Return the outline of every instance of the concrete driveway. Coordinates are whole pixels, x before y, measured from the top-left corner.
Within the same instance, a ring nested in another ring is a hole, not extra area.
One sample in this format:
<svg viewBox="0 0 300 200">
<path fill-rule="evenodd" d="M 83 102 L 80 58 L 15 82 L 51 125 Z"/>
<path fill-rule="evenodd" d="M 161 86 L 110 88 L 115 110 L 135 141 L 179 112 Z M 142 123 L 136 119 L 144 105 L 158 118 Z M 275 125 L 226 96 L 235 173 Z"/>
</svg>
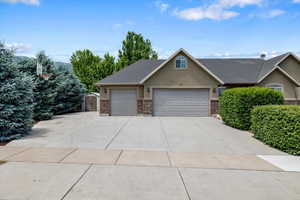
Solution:
<svg viewBox="0 0 300 200">
<path fill-rule="evenodd" d="M 265 145 L 252 137 L 249 132 L 237 130 L 224 125 L 219 121 L 213 118 L 195 118 L 177 117 L 179 118 L 163 117 L 99 117 L 97 113 L 91 112 L 86 113 L 80 113 L 58 116 L 53 120 L 40 122 L 34 127 L 32 135 L 19 140 L 16 140 L 8 144 L 13 146 L 18 145 L 25 146 L 48 147 L 73 148 L 89 148 L 106 149 L 139 150 L 164 151 L 179 152 L 193 152 L 210 153 L 233 154 L 249 154 L 270 155 L 285 154 L 281 152 Z"/>
<path fill-rule="evenodd" d="M 248 200 L 279 200 L 283 199 L 296 200 L 300 199 L 300 159 L 285 154 L 269 147 L 252 138 L 250 133 L 233 129 L 212 118 L 174 118 L 140 117 L 100 117 L 95 113 L 78 113 L 68 115 L 58 116 L 53 120 L 41 122 L 34 127 L 32 135 L 12 142 L 4 147 L 0 147 L 0 199 L 35 200 L 79 200 L 83 199 L 92 200 L 122 200 L 126 199 L 135 200 L 216 200 L 223 199 L 238 200 L 243 199 Z"/>
</svg>

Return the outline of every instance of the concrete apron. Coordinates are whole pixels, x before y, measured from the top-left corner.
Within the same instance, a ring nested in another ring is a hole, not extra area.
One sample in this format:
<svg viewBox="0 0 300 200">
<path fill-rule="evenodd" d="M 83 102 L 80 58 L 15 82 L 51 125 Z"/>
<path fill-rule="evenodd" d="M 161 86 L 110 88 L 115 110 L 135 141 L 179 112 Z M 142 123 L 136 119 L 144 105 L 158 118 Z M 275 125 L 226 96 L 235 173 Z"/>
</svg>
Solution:
<svg viewBox="0 0 300 200">
<path fill-rule="evenodd" d="M 215 169 L 230 169 L 243 170 L 266 171 L 296 171 L 300 172 L 300 158 L 291 156 L 273 156 L 269 160 L 270 156 L 242 155 L 234 155 L 198 153 L 191 153 L 156 151 L 144 151 L 122 150 L 111 150 L 89 149 L 61 148 L 28 147 L 8 147 L 4 146 L 0 148 L 0 160 L 7 162 L 27 162 L 50 163 L 92 164 L 103 165 L 138 166 L 180 168 L 192 168 Z M 284 165 L 277 160 L 285 160 Z M 285 167 L 288 161 L 289 167 Z"/>
</svg>

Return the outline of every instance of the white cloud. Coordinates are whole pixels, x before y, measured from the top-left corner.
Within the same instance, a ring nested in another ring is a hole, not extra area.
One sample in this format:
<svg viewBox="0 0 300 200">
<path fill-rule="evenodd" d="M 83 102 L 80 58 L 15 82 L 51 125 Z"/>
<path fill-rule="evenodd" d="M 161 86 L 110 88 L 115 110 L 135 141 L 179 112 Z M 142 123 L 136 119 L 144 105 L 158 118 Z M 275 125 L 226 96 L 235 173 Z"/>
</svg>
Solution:
<svg viewBox="0 0 300 200">
<path fill-rule="evenodd" d="M 267 15 L 268 18 L 272 18 L 285 14 L 285 11 L 278 9 L 274 10 L 271 10 Z"/>
<path fill-rule="evenodd" d="M 155 3 L 155 7 L 157 7 L 160 11 L 160 12 L 164 13 L 163 12 L 167 11 L 168 7 L 169 9 L 169 4 L 161 2 L 162 1 L 156 1 Z"/>
<path fill-rule="evenodd" d="M 219 0 L 218 4 L 225 8 L 230 8 L 235 6 L 244 7 L 248 5 L 260 5 L 262 2 L 262 0 Z"/>
<path fill-rule="evenodd" d="M 39 5 L 40 4 L 40 0 L 0 0 L 0 2 L 13 3 L 22 3 L 32 5 Z"/>
<path fill-rule="evenodd" d="M 199 20 L 207 18 L 209 19 L 216 20 L 223 20 L 231 18 L 236 16 L 240 14 L 239 13 L 231 11 L 224 10 L 223 8 L 216 6 L 211 6 L 206 8 L 202 7 L 192 8 L 183 10 L 178 12 L 179 11 L 175 11 L 174 14 L 180 18 L 187 20 Z"/>
<path fill-rule="evenodd" d="M 180 11 L 176 10 L 174 11 L 174 15 L 182 19 L 189 20 L 199 20 L 207 18 L 207 19 L 218 20 L 224 20 L 229 19 L 235 17 L 239 15 L 239 13 L 231 10 L 228 10 L 234 7 L 242 7 L 240 8 L 250 5 L 259 5 L 261 4 L 263 0 L 219 0 L 214 3 L 210 5 L 186 9 Z"/>
<path fill-rule="evenodd" d="M 15 53 L 24 53 L 29 52 L 32 48 L 32 46 L 28 44 L 20 43 L 5 43 L 5 46 L 10 49 L 14 49 L 13 50 L 17 52 Z"/>
<path fill-rule="evenodd" d="M 266 11 L 262 13 L 253 13 L 249 15 L 252 18 L 256 17 L 263 18 L 274 18 L 285 14 L 286 12 L 283 10 L 277 9 L 273 9 L 275 10 Z"/>
<path fill-rule="evenodd" d="M 300 0 L 293 0 L 294 3 L 300 3 Z"/>
</svg>

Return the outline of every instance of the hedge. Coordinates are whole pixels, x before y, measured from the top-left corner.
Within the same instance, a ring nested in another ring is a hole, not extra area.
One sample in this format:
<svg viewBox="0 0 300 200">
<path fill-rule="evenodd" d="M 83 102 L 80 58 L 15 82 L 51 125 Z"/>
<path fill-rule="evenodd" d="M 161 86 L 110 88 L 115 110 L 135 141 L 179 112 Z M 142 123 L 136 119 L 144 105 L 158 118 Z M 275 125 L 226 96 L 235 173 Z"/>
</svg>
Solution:
<svg viewBox="0 0 300 200">
<path fill-rule="evenodd" d="M 294 155 L 300 155 L 300 106 L 259 106 L 253 109 L 251 121 L 252 121 L 251 129 L 254 134 L 254 137 L 269 145 L 273 147 Z"/>
<path fill-rule="evenodd" d="M 225 91 L 220 98 L 220 114 L 224 123 L 232 127 L 244 130 L 249 130 L 251 125 L 251 111 L 255 106 L 262 105 L 272 105 L 270 104 L 280 105 L 284 103 L 284 98 L 282 93 L 278 91 L 272 89 L 259 87 L 246 87 L 244 88 L 237 88 L 225 90 Z"/>
</svg>

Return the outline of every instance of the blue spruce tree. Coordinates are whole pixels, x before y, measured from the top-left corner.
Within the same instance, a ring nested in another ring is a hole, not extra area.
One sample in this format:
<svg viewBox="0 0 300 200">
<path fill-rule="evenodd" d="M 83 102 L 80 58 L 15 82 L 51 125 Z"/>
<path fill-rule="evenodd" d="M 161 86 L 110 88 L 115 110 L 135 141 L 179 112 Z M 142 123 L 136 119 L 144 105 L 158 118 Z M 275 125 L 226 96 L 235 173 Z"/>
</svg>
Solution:
<svg viewBox="0 0 300 200">
<path fill-rule="evenodd" d="M 54 113 L 53 107 L 55 103 L 55 98 L 57 94 L 57 84 L 55 79 L 51 78 L 51 76 L 54 71 L 54 63 L 46 56 L 44 52 L 37 53 L 37 59 L 27 59 L 22 61 L 18 63 L 19 70 L 26 73 L 32 77 L 34 82 L 34 110 L 33 119 L 37 121 L 44 120 L 49 120 L 53 117 Z M 37 61 L 43 66 L 43 75 L 49 75 L 49 79 L 41 75 L 37 75 Z"/>
<path fill-rule="evenodd" d="M 32 125 L 33 98 L 33 85 L 31 77 L 28 76 L 18 71 L 13 59 L 14 56 L 12 51 L 5 48 L 3 44 L 0 43 L 0 142 L 4 142 L 19 138 L 24 135 L 28 134 L 31 129 Z"/>
<path fill-rule="evenodd" d="M 83 101 L 84 95 L 85 90 L 84 87 L 76 77 L 71 73 L 65 70 L 61 69 L 54 73 L 56 76 L 56 78 L 54 74 L 53 78 L 55 77 L 57 84 L 58 82 L 57 91 L 57 95 L 55 99 L 54 113 L 57 115 L 62 114 L 80 111 L 81 109 L 81 105 Z"/>
</svg>

